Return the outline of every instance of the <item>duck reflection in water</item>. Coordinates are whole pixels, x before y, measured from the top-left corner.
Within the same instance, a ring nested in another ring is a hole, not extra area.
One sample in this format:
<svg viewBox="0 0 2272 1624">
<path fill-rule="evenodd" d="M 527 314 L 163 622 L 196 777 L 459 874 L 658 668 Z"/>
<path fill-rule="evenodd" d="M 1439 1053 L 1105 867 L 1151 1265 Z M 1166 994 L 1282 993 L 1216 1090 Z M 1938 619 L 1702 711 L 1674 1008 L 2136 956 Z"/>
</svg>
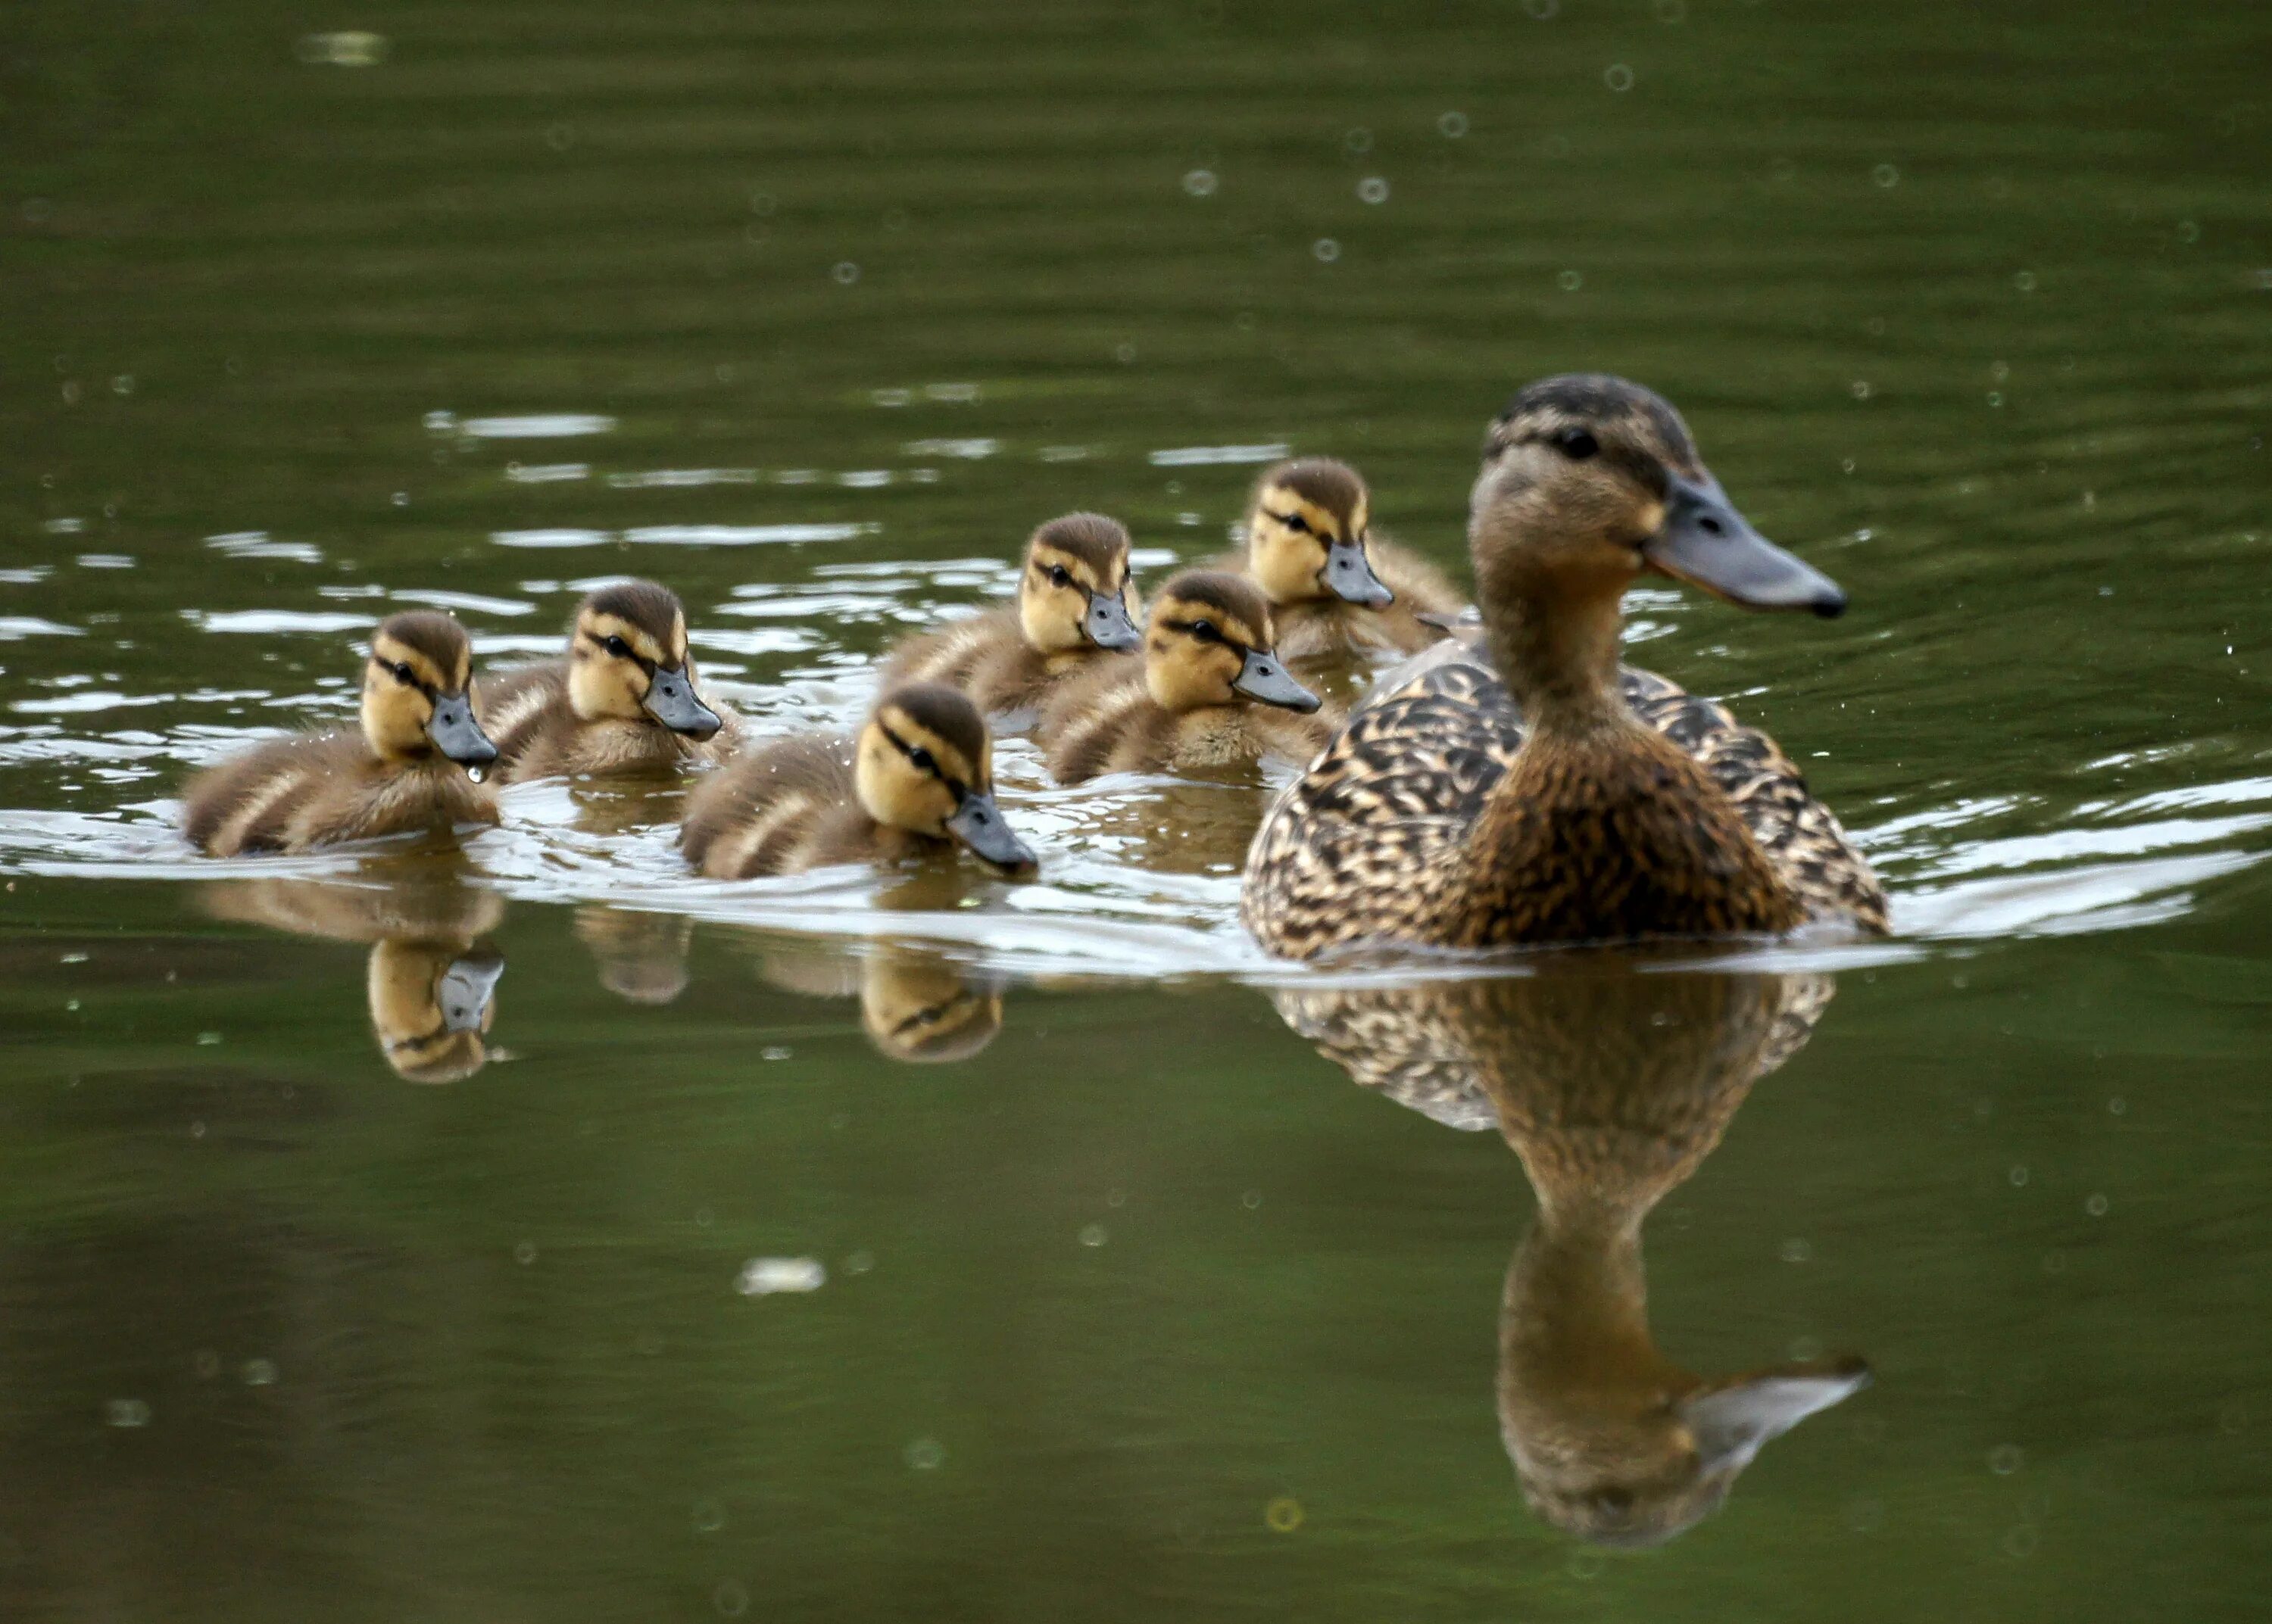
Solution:
<svg viewBox="0 0 2272 1624">
<path fill-rule="evenodd" d="M 1868 1366 L 1857 1357 L 1796 1361 L 1716 1378 L 1693 1374 L 1661 1352 L 1648 1321 L 1640 1231 L 1646 1216 L 1709 1156 L 1753 1083 L 1804 1047 L 1833 990 L 1827 977 L 1633 972 L 1614 960 L 1587 955 L 1521 978 L 1277 995 L 1282 1016 L 1358 1081 L 1454 1126 L 1496 1127 L 1527 1170 L 1539 1212 L 1509 1265 L 1501 1309 L 1498 1403 L 1503 1441 L 1529 1508 L 1553 1526 L 1599 1544 L 1646 1546 L 1678 1536 L 1716 1509 L 1765 1443 L 1868 1384 Z"/>
<path fill-rule="evenodd" d="M 689 985 L 693 922 L 691 917 L 591 904 L 576 909 L 572 932 L 593 955 L 602 987 L 628 1002 L 659 1007 L 675 1002 Z"/>
<path fill-rule="evenodd" d="M 816 944 L 803 950 L 786 947 L 766 953 L 758 972 L 768 984 L 811 997 L 859 998 L 863 1031 L 875 1048 L 889 1059 L 913 1063 L 942 1063 L 970 1059 L 989 1047 L 1002 1028 L 1005 979 L 958 962 L 937 949 L 909 942 L 886 941 L 870 943 L 859 953 Z"/>
<path fill-rule="evenodd" d="M 273 878 L 210 884 L 199 895 L 204 908 L 214 917 L 327 940 L 368 942 L 367 990 L 373 1035 L 388 1065 L 407 1081 L 426 1084 L 459 1082 L 480 1070 L 490 1057 L 486 1041 L 504 960 L 493 946 L 481 940 L 501 922 L 504 906 L 495 892 L 470 884 L 455 865 L 396 876 L 379 885 L 309 879 Z"/>
</svg>

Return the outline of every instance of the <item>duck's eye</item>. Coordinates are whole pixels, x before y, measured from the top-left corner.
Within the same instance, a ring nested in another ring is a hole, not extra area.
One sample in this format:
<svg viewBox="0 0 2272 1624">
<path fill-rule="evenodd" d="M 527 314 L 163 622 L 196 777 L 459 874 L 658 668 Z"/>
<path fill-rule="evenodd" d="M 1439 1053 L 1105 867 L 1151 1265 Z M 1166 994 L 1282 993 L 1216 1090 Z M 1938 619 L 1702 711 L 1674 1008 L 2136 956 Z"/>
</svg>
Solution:
<svg viewBox="0 0 2272 1624">
<path fill-rule="evenodd" d="M 632 659 L 633 651 L 622 637 L 610 634 L 602 639 L 602 647 L 610 656 L 619 659 Z"/>
<path fill-rule="evenodd" d="M 934 773 L 938 771 L 936 759 L 927 749 L 918 746 L 908 749 L 906 757 L 917 771 L 927 773 Z"/>
<path fill-rule="evenodd" d="M 1072 578 L 1069 572 L 1064 566 L 1052 564 L 1047 568 L 1047 577 L 1053 585 L 1059 587 L 1066 587 L 1072 584 Z"/>
<path fill-rule="evenodd" d="M 1213 644 L 1221 642 L 1222 638 L 1221 631 L 1211 621 L 1200 620 L 1192 623 L 1192 634 L 1194 639 L 1203 644 Z"/>
<path fill-rule="evenodd" d="M 1312 526 L 1304 516 L 1297 514 L 1282 516 L 1281 521 L 1288 530 L 1298 534 L 1312 533 Z"/>
<path fill-rule="evenodd" d="M 397 662 L 387 667 L 391 674 L 400 682 L 407 685 L 415 685 L 416 681 L 415 673 L 407 662 Z"/>
<path fill-rule="evenodd" d="M 1573 460 L 1583 460 L 1596 456 L 1600 449 L 1596 437 L 1585 428 L 1573 428 L 1561 430 L 1554 437 L 1553 443 L 1563 455 Z"/>
</svg>

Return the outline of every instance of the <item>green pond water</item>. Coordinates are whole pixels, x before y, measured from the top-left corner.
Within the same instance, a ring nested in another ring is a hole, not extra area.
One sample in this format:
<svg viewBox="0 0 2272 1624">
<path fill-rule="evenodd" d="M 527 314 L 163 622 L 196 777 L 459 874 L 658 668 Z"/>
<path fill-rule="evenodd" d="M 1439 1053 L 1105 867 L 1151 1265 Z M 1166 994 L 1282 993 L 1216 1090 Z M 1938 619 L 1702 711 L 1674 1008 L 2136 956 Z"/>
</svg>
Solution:
<svg viewBox="0 0 2272 1624">
<path fill-rule="evenodd" d="M 0 38 L 0 1616 L 13 1620 L 2209 1619 L 2259 1617 L 2272 1545 L 2271 716 L 2272 261 L 2261 7 L 1552 0 L 1379 8 L 1170 0 L 1123 5 L 71 4 L 30 0 Z M 1835 624 L 1750 615 L 1670 589 L 1633 594 L 1631 653 L 1774 731 L 1881 868 L 1897 935 L 1687 959 L 1557 959 L 1529 976 L 1346 980 L 1270 965 L 1236 926 L 1237 867 L 1262 790 L 1127 778 L 1056 789 L 1020 740 L 1000 748 L 1005 807 L 1043 853 L 1042 883 L 843 872 L 722 888 L 684 875 L 661 799 L 557 784 L 511 791 L 504 828 L 447 850 L 210 863 L 171 831 L 182 778 L 255 734 L 349 714 L 363 633 L 393 606 L 452 607 L 491 666 L 549 653 L 586 584 L 635 571 L 684 595 L 707 680 L 765 727 L 851 722 L 891 639 L 999 592 L 1034 523 L 1084 505 L 1126 518 L 1147 575 L 1221 549 L 1259 465 L 1289 447 L 1359 462 L 1381 527 L 1455 568 L 1482 428 L 1521 382 L 1579 367 L 1631 374 L 1678 402 L 1734 500 L 1853 594 Z M 400 1024 L 437 985 L 490 1007 L 456 1082 L 422 1087 Z"/>
</svg>

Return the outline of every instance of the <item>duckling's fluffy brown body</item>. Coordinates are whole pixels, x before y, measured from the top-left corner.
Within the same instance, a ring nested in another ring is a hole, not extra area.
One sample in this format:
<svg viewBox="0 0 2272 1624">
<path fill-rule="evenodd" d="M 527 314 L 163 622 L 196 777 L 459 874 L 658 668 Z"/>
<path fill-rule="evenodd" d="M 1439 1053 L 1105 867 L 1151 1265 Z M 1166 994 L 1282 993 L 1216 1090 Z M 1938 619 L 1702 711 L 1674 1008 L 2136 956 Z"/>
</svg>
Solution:
<svg viewBox="0 0 2272 1624">
<path fill-rule="evenodd" d="M 212 768 L 191 780 L 183 792 L 183 831 L 191 842 L 210 855 L 224 857 L 255 853 L 296 853 L 327 845 L 464 825 L 495 825 L 499 816 L 492 790 L 470 779 L 465 767 L 441 756 L 393 763 L 380 758 L 360 731 L 341 730 L 275 740 Z"/>
<path fill-rule="evenodd" d="M 1306 714 L 1258 703 L 1209 706 L 1177 712 L 1160 704 L 1148 690 L 1143 656 L 1125 653 L 1102 661 L 1053 690 L 1035 729 L 1050 771 L 1061 783 L 1072 784 L 1112 772 L 1177 772 L 1258 764 L 1270 759 L 1297 765 L 1306 763 L 1329 738 L 1334 719 L 1326 713 Z"/>
<path fill-rule="evenodd" d="M 739 718 L 724 704 L 707 701 L 722 725 L 714 736 L 699 741 L 648 718 L 579 718 L 570 700 L 565 661 L 510 669 L 482 681 L 481 721 L 500 754 L 499 771 L 504 782 L 516 783 L 544 778 L 670 772 L 724 761 L 733 755 L 744 736 Z"/>
<path fill-rule="evenodd" d="M 1311 662 L 1417 653 L 1446 635 L 1442 622 L 1454 619 L 1467 607 L 1466 601 L 1447 575 L 1413 549 L 1376 536 L 1366 547 L 1376 576 L 1395 594 L 1393 603 L 1378 607 L 1350 602 L 1331 595 L 1272 604 L 1280 655 L 1289 661 Z M 1231 553 L 1203 567 L 1243 573 L 1250 562 L 1245 555 Z"/>
<path fill-rule="evenodd" d="M 1015 711 L 1038 707 L 1058 686 L 1087 671 L 1110 656 L 1091 646 L 1051 652 L 1036 649 L 1026 638 L 1018 606 L 1011 604 L 983 611 L 899 644 L 882 669 L 878 688 L 886 689 L 910 682 L 938 682 L 961 690 L 984 713 Z"/>
<path fill-rule="evenodd" d="M 1814 916 L 1842 917 L 1869 930 L 1886 928 L 1885 894 L 1834 817 L 1771 739 L 1660 676 L 1628 669 L 1620 674 L 1626 716 L 1584 737 L 1555 739 L 1526 755 L 1524 719 L 1486 658 L 1467 644 L 1449 644 L 1386 679 L 1311 770 L 1274 802 L 1250 852 L 1241 915 L 1267 950 L 1295 958 L 1361 942 L 1461 947 L 1784 931 Z"/>
<path fill-rule="evenodd" d="M 742 879 L 787 875 L 837 864 L 901 859 L 949 852 L 953 842 L 886 825 L 864 810 L 856 794 L 855 741 L 841 735 L 815 733 L 788 737 L 758 748 L 705 778 L 690 794 L 682 826 L 681 848 L 691 865 L 710 878 Z"/>
</svg>

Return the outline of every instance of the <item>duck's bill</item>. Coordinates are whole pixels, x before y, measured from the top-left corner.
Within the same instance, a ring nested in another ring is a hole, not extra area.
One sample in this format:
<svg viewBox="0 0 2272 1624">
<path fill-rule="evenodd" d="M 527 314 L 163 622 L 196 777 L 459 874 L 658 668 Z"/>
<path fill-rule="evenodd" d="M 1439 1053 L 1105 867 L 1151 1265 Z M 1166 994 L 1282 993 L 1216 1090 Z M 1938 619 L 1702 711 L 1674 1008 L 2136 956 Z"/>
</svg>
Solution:
<svg viewBox="0 0 2272 1624">
<path fill-rule="evenodd" d="M 1714 480 L 1675 480 L 1669 493 L 1663 525 L 1641 548 L 1646 563 L 1663 573 L 1749 608 L 1806 611 L 1826 618 L 1835 617 L 1846 609 L 1847 597 L 1832 579 L 1760 536 L 1724 496 Z"/>
<path fill-rule="evenodd" d="M 1363 607 L 1383 607 L 1394 602 L 1394 593 L 1378 576 L 1361 541 L 1343 540 L 1330 544 L 1323 578 L 1329 590 L 1340 599 Z"/>
<path fill-rule="evenodd" d="M 447 1032 L 470 1032 L 482 1031 L 494 992 L 504 969 L 504 959 L 493 949 L 482 946 L 451 962 L 437 980 L 435 999 Z"/>
<path fill-rule="evenodd" d="M 1038 870 L 1038 860 L 1032 849 L 1011 830 L 990 793 L 968 793 L 945 826 L 949 834 L 983 862 L 1006 875 L 1029 875 Z"/>
<path fill-rule="evenodd" d="M 697 740 L 706 740 L 720 731 L 722 719 L 698 698 L 684 667 L 656 670 L 644 701 L 645 709 L 658 721 L 673 731 Z"/>
<path fill-rule="evenodd" d="M 1119 652 L 1137 648 L 1140 639 L 1121 595 L 1101 593 L 1091 593 L 1089 607 L 1083 622 L 1083 630 L 1089 641 L 1100 649 Z"/>
<path fill-rule="evenodd" d="M 1319 711 L 1322 703 L 1317 695 L 1294 680 L 1274 655 L 1258 651 L 1249 651 L 1244 656 L 1242 669 L 1231 686 L 1235 691 L 1256 702 L 1306 713 Z"/>
<path fill-rule="evenodd" d="M 1834 1362 L 1817 1361 L 1788 1367 L 1738 1380 L 1692 1396 L 1678 1405 L 1681 1419 L 1691 1427 L 1708 1472 L 1747 1464 L 1763 1445 L 1814 1414 L 1835 1405 L 1869 1385 L 1872 1378 L 1867 1364 L 1857 1358 Z"/>
<path fill-rule="evenodd" d="M 460 694 L 437 697 L 426 732 L 437 749 L 449 760 L 469 768 L 484 767 L 498 759 L 498 750 L 481 728 L 474 715 L 469 695 Z"/>
</svg>

